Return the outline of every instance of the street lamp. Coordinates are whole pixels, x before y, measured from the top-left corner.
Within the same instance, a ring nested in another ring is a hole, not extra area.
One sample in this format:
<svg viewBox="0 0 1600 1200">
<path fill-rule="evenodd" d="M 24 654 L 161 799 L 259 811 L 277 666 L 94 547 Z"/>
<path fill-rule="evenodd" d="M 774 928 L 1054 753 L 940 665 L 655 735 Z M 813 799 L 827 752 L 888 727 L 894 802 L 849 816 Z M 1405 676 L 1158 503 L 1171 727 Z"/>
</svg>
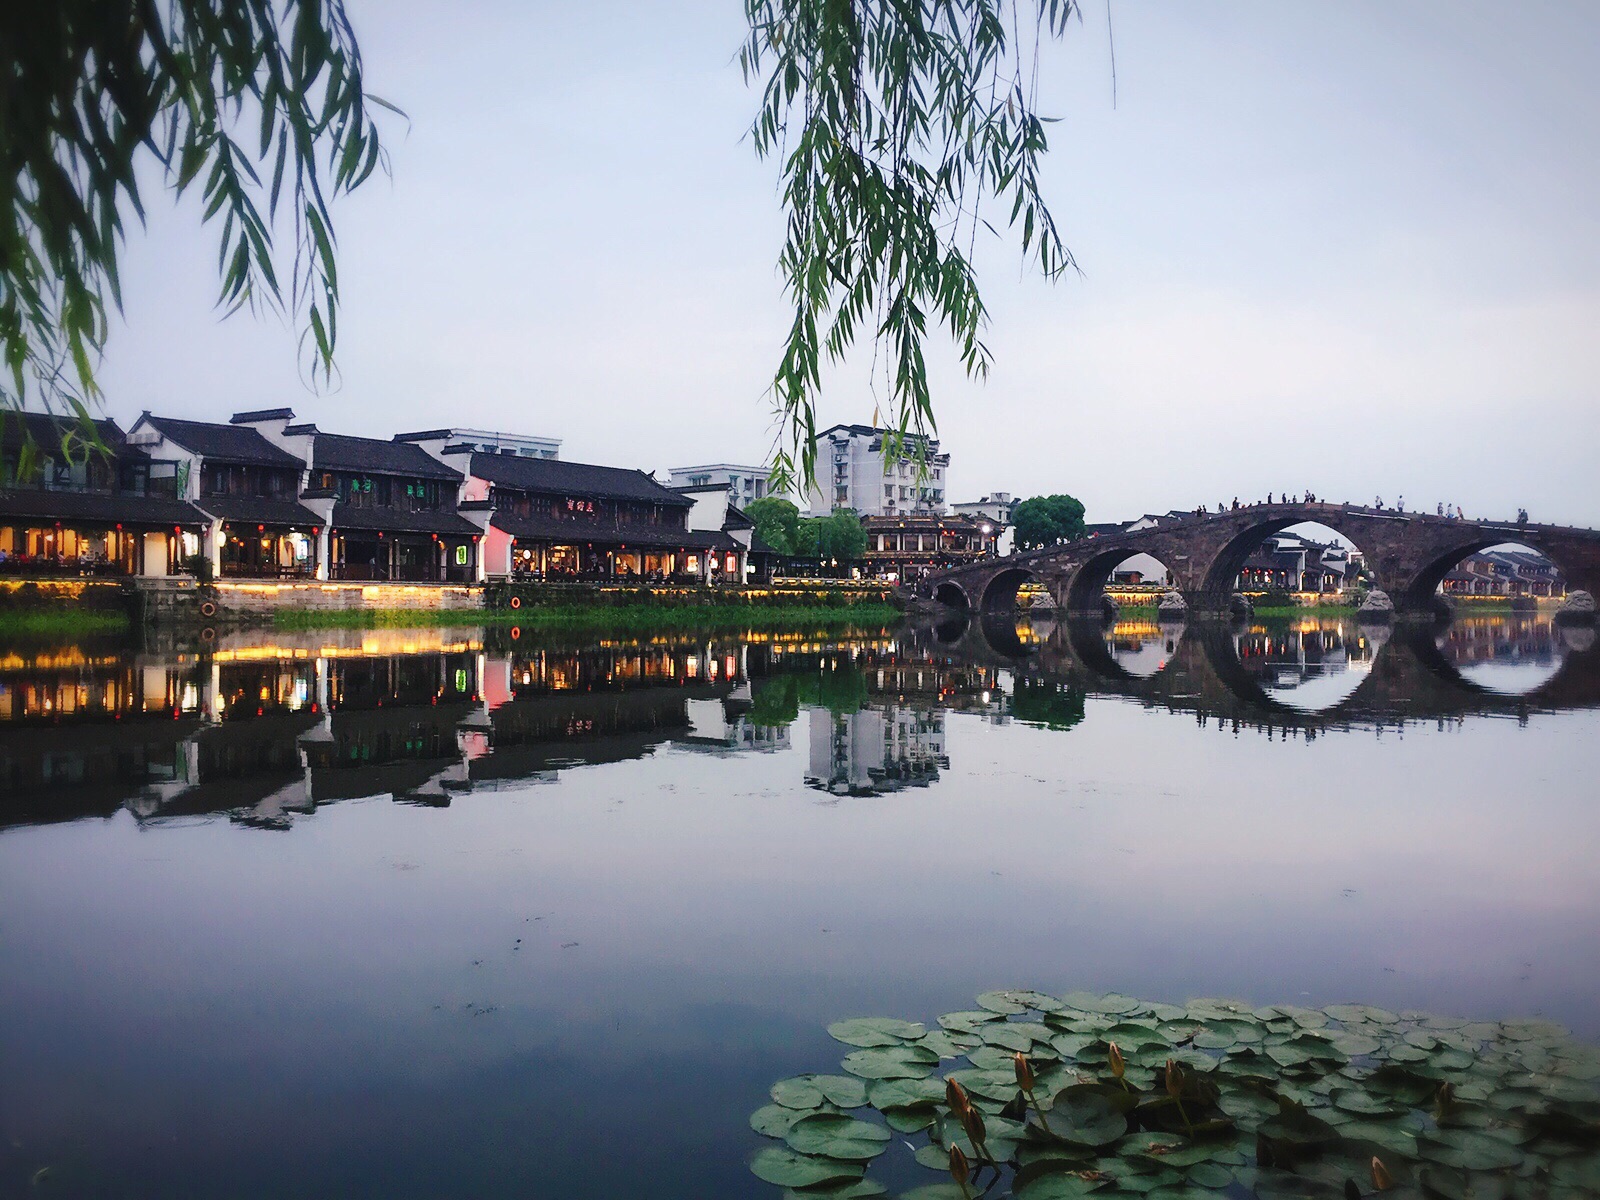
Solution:
<svg viewBox="0 0 1600 1200">
<path fill-rule="evenodd" d="M 992 525 L 986 522 L 979 527 L 986 541 L 986 543 L 992 531 Z M 988 543 L 985 548 L 987 553 L 993 554 L 994 549 L 993 543 Z"/>
</svg>

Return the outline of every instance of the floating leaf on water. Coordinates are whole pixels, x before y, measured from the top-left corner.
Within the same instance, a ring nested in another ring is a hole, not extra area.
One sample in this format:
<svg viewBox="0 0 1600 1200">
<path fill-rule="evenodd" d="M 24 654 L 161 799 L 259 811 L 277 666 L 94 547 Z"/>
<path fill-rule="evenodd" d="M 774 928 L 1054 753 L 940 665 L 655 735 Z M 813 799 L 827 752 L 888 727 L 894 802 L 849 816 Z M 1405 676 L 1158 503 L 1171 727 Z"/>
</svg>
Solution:
<svg viewBox="0 0 1600 1200">
<path fill-rule="evenodd" d="M 764 1181 L 786 1188 L 804 1188 L 839 1181 L 846 1181 L 859 1178 L 865 1169 L 860 1162 L 844 1162 L 797 1153 L 791 1149 L 769 1147 L 758 1152 L 751 1161 L 751 1171 Z"/>
<path fill-rule="evenodd" d="M 820 1092 L 828 1103 L 846 1109 L 861 1107 L 868 1102 L 866 1083 L 862 1079 L 839 1075 L 812 1075 L 809 1080 Z"/>
<path fill-rule="evenodd" d="M 891 1139 L 891 1133 L 883 1127 L 858 1120 L 843 1114 L 819 1113 L 804 1116 L 790 1127 L 786 1139 L 791 1149 L 800 1154 L 845 1161 L 866 1161 L 883 1152 Z M 804 1184 L 792 1184 L 788 1186 L 808 1186 Z"/>
<path fill-rule="evenodd" d="M 825 1101 L 822 1092 L 813 1082 L 813 1076 L 803 1075 L 776 1082 L 770 1089 L 770 1096 L 775 1103 L 794 1109 L 803 1110 L 820 1108 Z"/>
<path fill-rule="evenodd" d="M 916 1044 L 935 1053 L 941 1058 L 959 1057 L 970 1048 L 979 1044 L 979 1040 L 976 1036 L 962 1032 L 940 1029 L 928 1033 L 918 1040 Z"/>
<path fill-rule="evenodd" d="M 899 1200 L 965 1200 L 963 1192 L 954 1182 L 943 1182 L 918 1187 L 902 1194 Z"/>
<path fill-rule="evenodd" d="M 1215 1162 L 1205 1161 L 1190 1167 L 1186 1173 L 1186 1179 L 1190 1184 L 1209 1189 L 1222 1189 L 1234 1180 L 1234 1171 Z"/>
<path fill-rule="evenodd" d="M 775 1104 L 762 1107 L 750 1116 L 750 1125 L 755 1131 L 765 1136 L 780 1139 L 784 1138 L 794 1122 L 807 1115 L 805 1111 Z"/>
<path fill-rule="evenodd" d="M 1016 1200 L 1071 1200 L 1090 1195 L 1106 1186 L 1110 1181 L 1094 1177 L 1088 1177 L 1079 1166 L 1075 1171 L 1050 1172 L 1034 1176 L 1021 1185 L 1015 1192 Z"/>
<path fill-rule="evenodd" d="M 841 1063 L 845 1070 L 863 1079 L 917 1078 L 927 1076 L 938 1062 L 938 1055 L 928 1051 L 917 1052 L 913 1045 L 890 1048 L 862 1049 L 847 1055 Z"/>
<path fill-rule="evenodd" d="M 830 1036 L 844 1043 L 864 1048 L 890 1046 L 921 1038 L 926 1031 L 921 1024 L 885 1017 L 869 1017 L 865 1018 L 853 1018 L 835 1022 L 827 1027 Z"/>
<path fill-rule="evenodd" d="M 1398 1015 L 1387 1010 L 1367 1005 L 1331 1005 L 1322 1010 L 1330 1017 L 1348 1025 L 1355 1025 L 1363 1022 L 1381 1025 L 1393 1025 L 1399 1022 Z"/>
<path fill-rule="evenodd" d="M 875 1180 L 860 1179 L 852 1181 L 809 1187 L 799 1191 L 791 1189 L 784 1192 L 784 1200 L 867 1200 L 886 1195 L 887 1189 Z"/>
<path fill-rule="evenodd" d="M 983 993 L 976 997 L 977 1004 L 982 1008 L 999 1015 L 1019 1015 L 1027 1011 L 1028 1006 L 1010 998 L 1014 993 L 1007 991 L 991 991 Z"/>
<path fill-rule="evenodd" d="M 926 1078 L 871 1080 L 867 1085 L 867 1094 L 869 1102 L 880 1111 L 892 1108 L 908 1108 L 942 1103 L 945 1097 L 945 1086 L 943 1080 Z"/>
<path fill-rule="evenodd" d="M 1422 1157 L 1447 1166 L 1469 1171 L 1486 1171 L 1510 1168 L 1520 1164 L 1524 1156 L 1520 1150 L 1500 1139 L 1474 1130 L 1449 1128 L 1420 1136 L 1417 1140 L 1418 1152 Z"/>
<path fill-rule="evenodd" d="M 987 1010 L 963 1010 L 946 1014 L 938 1018 L 938 1023 L 948 1030 L 971 1033 L 976 1031 L 979 1027 L 989 1022 L 1000 1020 L 1003 1014 Z"/>
<path fill-rule="evenodd" d="M 901 1134 L 913 1134 L 931 1125 L 937 1119 L 937 1110 L 930 1105 L 920 1107 L 888 1107 L 880 1109 L 885 1120 L 891 1129 Z"/>
<path fill-rule="evenodd" d="M 1017 1029 L 1010 1023 L 998 1023 L 984 1027 L 979 1033 L 986 1044 L 1007 1049 L 1013 1052 L 1026 1052 L 1033 1046 L 1034 1038 L 1025 1031 Z"/>
<path fill-rule="evenodd" d="M 1331 1037 L 1331 1043 L 1345 1054 L 1354 1057 L 1376 1054 L 1382 1047 L 1378 1039 L 1366 1035 L 1347 1032 L 1336 1032 Z"/>
</svg>

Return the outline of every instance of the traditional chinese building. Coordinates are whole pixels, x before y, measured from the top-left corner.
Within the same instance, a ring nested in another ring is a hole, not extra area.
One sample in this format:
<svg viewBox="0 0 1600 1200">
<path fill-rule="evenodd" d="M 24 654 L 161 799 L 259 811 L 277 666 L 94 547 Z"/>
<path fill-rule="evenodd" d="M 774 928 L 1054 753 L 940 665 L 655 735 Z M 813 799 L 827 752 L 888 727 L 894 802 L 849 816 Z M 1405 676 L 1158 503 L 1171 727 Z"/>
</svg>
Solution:
<svg viewBox="0 0 1600 1200">
<path fill-rule="evenodd" d="M 861 519 L 869 541 L 861 560 L 863 573 L 875 577 L 910 581 L 930 571 L 944 569 L 991 556 L 994 552 L 996 535 L 992 524 L 968 516 L 908 515 L 897 516 L 868 516 Z"/>
<path fill-rule="evenodd" d="M 197 553 L 207 518 L 184 498 L 178 462 L 131 445 L 113 420 L 92 423 L 98 446 L 89 444 L 76 420 L 37 413 L 9 413 L 0 424 L 0 574 L 99 576 L 162 576 L 179 572 L 187 555 Z"/>
<path fill-rule="evenodd" d="M 484 522 L 483 569 L 488 577 L 718 580 L 743 581 L 746 547 L 722 529 L 691 529 L 688 518 L 696 502 L 642 471 L 557 460 L 534 459 L 511 454 L 487 454 L 450 441 L 448 430 L 401 434 L 396 441 L 415 446 L 464 474 L 461 511 Z"/>
</svg>

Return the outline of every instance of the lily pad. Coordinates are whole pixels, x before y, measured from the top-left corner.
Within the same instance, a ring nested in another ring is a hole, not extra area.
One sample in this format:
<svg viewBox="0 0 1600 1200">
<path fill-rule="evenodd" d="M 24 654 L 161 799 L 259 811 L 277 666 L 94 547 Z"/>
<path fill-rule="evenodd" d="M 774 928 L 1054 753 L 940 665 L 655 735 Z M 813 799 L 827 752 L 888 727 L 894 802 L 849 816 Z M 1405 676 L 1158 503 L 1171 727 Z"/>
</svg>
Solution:
<svg viewBox="0 0 1600 1200">
<path fill-rule="evenodd" d="M 756 1132 L 768 1137 L 783 1139 L 792 1125 L 806 1115 L 805 1111 L 774 1104 L 763 1106 L 750 1116 L 750 1125 Z"/>
<path fill-rule="evenodd" d="M 1006 991 L 992 991 L 983 993 L 976 997 L 977 1005 L 998 1015 L 1019 1015 L 1029 1010 L 1028 1006 L 1011 998 L 1013 993 Z"/>
<path fill-rule="evenodd" d="M 859 1178 L 865 1170 L 860 1162 L 845 1162 L 798 1153 L 790 1149 L 768 1147 L 758 1152 L 750 1162 L 752 1172 L 766 1182 L 787 1188 L 804 1188 L 822 1184 Z"/>
<path fill-rule="evenodd" d="M 1417 1138 L 1418 1151 L 1422 1157 L 1444 1165 L 1468 1171 L 1487 1171 L 1511 1168 L 1519 1165 L 1524 1157 L 1522 1151 L 1498 1138 L 1469 1129 L 1448 1128 Z"/>
<path fill-rule="evenodd" d="M 805 1110 L 821 1108 L 825 1101 L 823 1094 L 813 1081 L 815 1076 L 803 1075 L 776 1082 L 770 1089 L 770 1096 L 775 1103 L 792 1109 Z"/>
<path fill-rule="evenodd" d="M 891 1133 L 882 1126 L 861 1121 L 843 1114 L 820 1113 L 802 1117 L 790 1127 L 786 1139 L 791 1149 L 800 1154 L 835 1160 L 850 1161 L 867 1161 L 882 1152 L 891 1140 Z"/>
<path fill-rule="evenodd" d="M 921 1024 L 886 1017 L 870 1017 L 866 1018 L 853 1018 L 835 1022 L 828 1026 L 829 1035 L 844 1043 L 864 1048 L 890 1046 L 921 1038 L 926 1030 Z"/>
<path fill-rule="evenodd" d="M 938 1023 L 946 1029 L 968 1033 L 975 1032 L 981 1025 L 1001 1019 L 1001 1014 L 993 1011 L 985 1010 L 962 1010 L 946 1014 L 938 1018 Z"/>
<path fill-rule="evenodd" d="M 938 1062 L 938 1056 L 930 1051 L 918 1052 L 914 1046 L 865 1049 L 846 1055 L 842 1063 L 845 1070 L 863 1079 L 919 1078 L 927 1076 Z"/>
<path fill-rule="evenodd" d="M 784 1192 L 784 1200 L 868 1200 L 885 1195 L 888 1190 L 875 1180 L 861 1179 L 852 1181 L 809 1187 L 799 1191 L 791 1189 Z"/>
<path fill-rule="evenodd" d="M 869 1081 L 866 1089 L 869 1102 L 880 1111 L 893 1108 L 907 1108 L 939 1104 L 943 1102 L 945 1094 L 945 1086 L 942 1080 L 926 1078 L 898 1078 Z"/>
</svg>

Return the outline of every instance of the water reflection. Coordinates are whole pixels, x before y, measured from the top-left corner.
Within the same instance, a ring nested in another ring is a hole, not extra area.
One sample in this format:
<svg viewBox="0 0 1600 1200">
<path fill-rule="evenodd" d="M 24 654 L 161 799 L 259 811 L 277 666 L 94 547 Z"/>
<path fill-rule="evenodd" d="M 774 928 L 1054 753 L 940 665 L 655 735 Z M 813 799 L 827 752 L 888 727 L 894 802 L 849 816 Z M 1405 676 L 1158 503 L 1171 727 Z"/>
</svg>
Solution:
<svg viewBox="0 0 1600 1200">
<path fill-rule="evenodd" d="M 930 1019 L 998 983 L 1121 992 L 1176 1002 L 1198 994 L 1319 1005 L 1350 1000 L 1485 1019 L 1541 1013 L 1597 1037 L 1597 813 L 1584 786 L 1595 771 L 1600 681 L 1593 637 L 1509 620 L 1470 629 L 1371 631 L 1331 624 L 1105 630 L 1042 622 L 853 638 L 668 638 L 565 644 L 472 629 L 18 652 L 0 663 L 0 910 L 5 912 L 0 1009 L 0 1194 L 28 1194 L 43 1167 L 58 1195 L 721 1196 L 772 1200 L 748 1172 L 749 1117 L 774 1079 L 838 1061 L 825 1024 L 861 1012 Z M 1560 667 L 1522 696 L 1497 693 L 1469 677 L 1472 666 L 1537 658 L 1545 645 Z M 1291 702 L 1354 676 L 1356 688 L 1316 711 Z M 581 1173 L 552 1185 L 555 1162 L 581 1164 Z"/>
<path fill-rule="evenodd" d="M 125 652 L 63 648 L 0 659 L 0 770 L 6 823 L 49 821 L 127 810 L 145 821 L 221 811 L 248 825 L 281 829 L 320 804 L 375 795 L 436 807 L 472 791 L 555 781 L 565 768 L 641 758 L 666 745 L 718 755 L 783 751 L 803 710 L 808 727 L 805 785 L 834 796 L 873 795 L 930 785 L 950 766 L 945 714 L 954 711 L 1068 731 L 1083 721 L 1091 695 L 1118 696 L 1216 721 L 1219 727 L 1314 734 L 1329 727 L 1384 729 L 1421 719 L 1452 722 L 1473 714 L 1510 715 L 1600 703 L 1593 637 L 1523 616 L 1469 619 L 1440 631 L 1360 626 L 1340 619 L 1186 627 L 1126 621 L 1106 628 L 1022 622 L 856 639 L 664 638 L 538 647 L 475 630 L 229 638 L 209 646 Z"/>
</svg>

